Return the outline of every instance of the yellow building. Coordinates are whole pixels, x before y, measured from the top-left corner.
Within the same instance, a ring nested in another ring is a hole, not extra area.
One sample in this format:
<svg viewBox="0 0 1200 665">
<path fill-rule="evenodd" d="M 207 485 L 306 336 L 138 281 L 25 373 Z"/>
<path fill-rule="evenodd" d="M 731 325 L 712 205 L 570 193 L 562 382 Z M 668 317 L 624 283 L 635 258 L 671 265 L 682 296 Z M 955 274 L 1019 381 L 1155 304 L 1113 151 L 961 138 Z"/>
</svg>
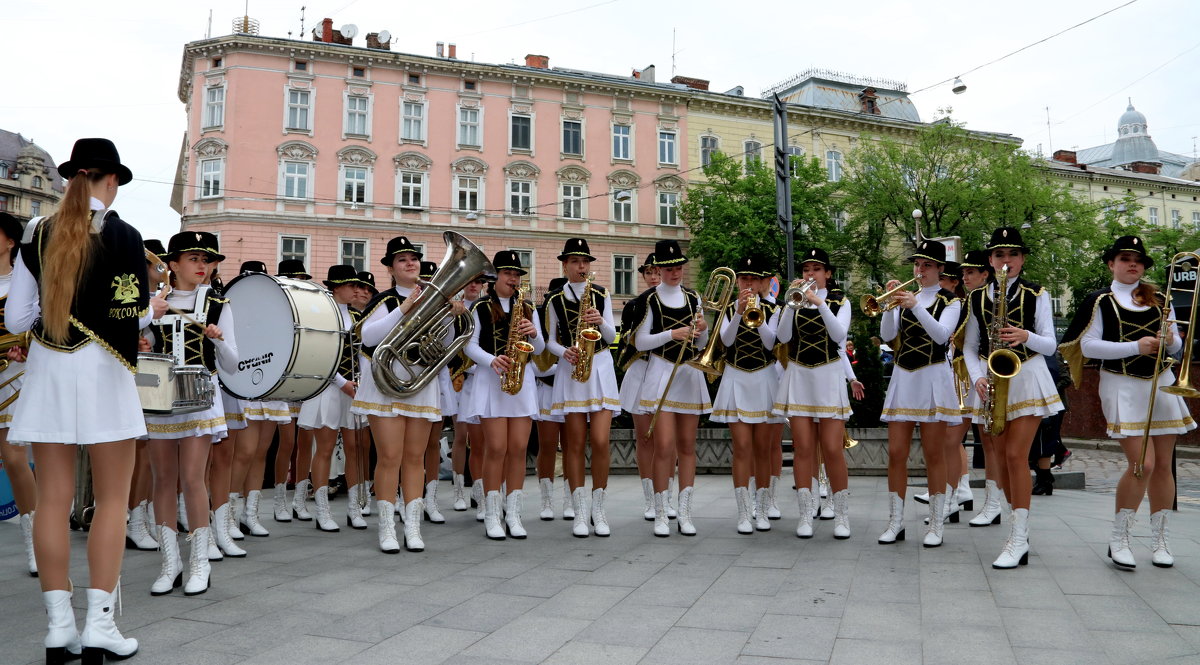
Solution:
<svg viewBox="0 0 1200 665">
<path fill-rule="evenodd" d="M 56 211 L 62 198 L 64 190 L 62 179 L 59 175 L 54 161 L 44 149 L 19 134 L 0 129 L 0 212 L 6 212 L 25 222 L 34 217 L 51 215 Z"/>
</svg>

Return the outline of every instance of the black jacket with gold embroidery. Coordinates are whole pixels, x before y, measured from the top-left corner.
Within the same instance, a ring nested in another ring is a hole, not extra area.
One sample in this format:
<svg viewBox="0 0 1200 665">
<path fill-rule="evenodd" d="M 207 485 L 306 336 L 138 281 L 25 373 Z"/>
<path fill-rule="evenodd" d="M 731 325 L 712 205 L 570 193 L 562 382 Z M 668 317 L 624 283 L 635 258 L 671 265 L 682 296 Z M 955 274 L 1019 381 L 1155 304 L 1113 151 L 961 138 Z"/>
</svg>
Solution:
<svg viewBox="0 0 1200 665">
<path fill-rule="evenodd" d="M 1011 295 L 1008 296 L 1007 317 L 1011 325 L 1029 331 L 1036 331 L 1035 321 L 1037 305 L 1037 299 L 1043 291 L 1043 286 L 1017 277 L 1015 285 L 1009 285 Z M 989 288 L 983 287 L 974 290 L 967 296 L 971 320 L 970 325 L 977 325 L 979 340 L 977 352 L 980 357 L 986 357 L 988 353 L 988 327 L 993 319 L 994 301 L 988 295 Z M 1025 361 L 1038 354 L 1021 343 L 1007 347 L 1017 354 L 1020 360 Z M 994 288 L 989 290 L 998 290 L 998 283 Z"/>
<path fill-rule="evenodd" d="M 1156 295 L 1155 305 L 1139 312 L 1122 307 L 1113 296 L 1110 286 L 1088 294 L 1078 308 L 1060 343 L 1060 350 L 1070 369 L 1071 377 L 1076 386 L 1080 384 L 1082 367 L 1088 360 L 1083 357 L 1080 340 L 1097 315 L 1101 317 L 1103 329 L 1101 339 L 1111 342 L 1125 342 L 1136 341 L 1144 336 L 1157 336 L 1161 324 L 1164 302 L 1161 294 Z M 1129 357 L 1097 361 L 1100 368 L 1109 372 L 1148 380 L 1153 377 L 1156 356 L 1140 354 Z"/>
<path fill-rule="evenodd" d="M 908 371 L 914 371 L 924 367 L 946 361 L 948 347 L 948 343 L 936 344 L 920 322 L 913 310 L 900 308 L 898 332 L 896 341 L 886 340 L 892 345 L 895 352 L 895 365 Z M 956 300 L 953 293 L 945 289 L 940 289 L 931 304 L 926 310 L 935 320 L 939 318 L 946 308 Z"/>
<path fill-rule="evenodd" d="M 216 371 L 216 348 L 212 341 L 204 335 L 204 326 L 199 325 L 180 320 L 184 346 L 183 355 L 185 365 L 203 365 L 210 373 Z M 204 321 L 215 324 L 219 318 L 223 307 L 229 301 L 219 296 L 215 289 L 205 289 L 204 302 L 197 305 L 194 311 L 204 314 Z M 175 337 L 173 333 L 173 325 L 155 323 L 150 326 L 156 339 L 152 349 L 156 353 L 174 355 Z"/>
</svg>

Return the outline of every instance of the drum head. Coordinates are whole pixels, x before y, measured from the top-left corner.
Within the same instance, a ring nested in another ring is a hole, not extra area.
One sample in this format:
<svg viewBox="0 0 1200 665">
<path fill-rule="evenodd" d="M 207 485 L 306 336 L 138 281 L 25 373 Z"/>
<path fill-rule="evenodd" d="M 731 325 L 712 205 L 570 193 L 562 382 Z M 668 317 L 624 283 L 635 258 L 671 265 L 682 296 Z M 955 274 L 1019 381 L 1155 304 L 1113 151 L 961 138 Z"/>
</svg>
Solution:
<svg viewBox="0 0 1200 665">
<path fill-rule="evenodd" d="M 226 288 L 225 295 L 233 312 L 235 333 L 240 360 L 235 373 L 220 372 L 220 381 L 230 393 L 242 399 L 257 399 L 273 389 L 281 381 L 290 363 L 295 347 L 295 319 L 292 304 L 280 283 L 270 276 L 261 274 L 247 274 L 234 279 Z"/>
</svg>

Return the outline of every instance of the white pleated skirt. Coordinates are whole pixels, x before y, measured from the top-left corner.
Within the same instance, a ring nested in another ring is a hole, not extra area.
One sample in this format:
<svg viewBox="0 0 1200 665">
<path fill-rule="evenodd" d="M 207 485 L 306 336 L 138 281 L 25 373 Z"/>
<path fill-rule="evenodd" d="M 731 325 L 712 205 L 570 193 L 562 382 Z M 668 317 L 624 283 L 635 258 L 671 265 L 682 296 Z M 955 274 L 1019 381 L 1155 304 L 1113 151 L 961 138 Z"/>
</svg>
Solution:
<svg viewBox="0 0 1200 665">
<path fill-rule="evenodd" d="M 674 364 L 657 355 L 651 355 L 640 388 L 635 413 L 653 414 L 662 400 L 662 411 L 677 413 L 699 415 L 711 412 L 712 406 L 704 373 L 684 363 L 680 364 L 667 393 L 667 389 Z M 666 392 L 666 400 L 661 398 Z"/>
<path fill-rule="evenodd" d="M 291 419 L 290 404 L 285 401 L 256 401 L 245 401 L 244 413 L 247 421 L 270 421 L 280 423 L 289 423 Z"/>
<path fill-rule="evenodd" d="M 537 391 L 533 365 L 530 361 L 526 366 L 524 377 L 520 391 L 515 395 L 510 395 L 502 391 L 500 387 L 501 377 L 490 367 L 480 367 L 469 381 L 472 385 L 469 400 L 460 401 L 460 421 L 464 416 L 469 419 L 532 417 L 539 412 L 537 401 Z"/>
<path fill-rule="evenodd" d="M 616 413 L 621 411 L 620 395 L 611 352 L 604 350 L 593 355 L 591 373 L 588 382 L 575 381 L 572 377 L 575 366 L 562 360 L 556 366 L 551 411 L 555 414 L 562 415 L 568 413 L 588 413 L 607 409 Z"/>
<path fill-rule="evenodd" d="M 149 439 L 160 440 L 176 440 L 191 437 L 210 437 L 214 443 L 225 437 L 228 433 L 224 415 L 224 403 L 220 400 L 214 398 L 214 404 L 207 409 L 191 413 L 172 415 L 163 415 L 145 414 L 147 434 Z M 218 379 L 214 373 L 212 380 L 216 390 L 220 390 Z"/>
<path fill-rule="evenodd" d="M 479 425 L 479 419 L 477 415 L 470 415 L 468 407 L 471 403 L 477 373 L 480 368 L 474 367 L 467 371 L 458 399 L 459 405 L 459 411 L 456 417 L 456 422 L 469 425 Z M 489 367 L 485 369 L 491 371 Z"/>
<path fill-rule="evenodd" d="M 1107 431 L 1110 438 L 1118 439 L 1141 436 L 1146 428 L 1146 417 L 1150 394 L 1150 380 L 1137 378 L 1101 370 L 1099 388 L 1102 410 L 1107 423 Z M 1156 395 L 1153 416 L 1150 420 L 1150 435 L 1182 434 L 1197 427 L 1183 398 L 1159 390 Z M 1169 369 L 1160 374 L 1158 387 L 1174 385 L 1175 377 Z"/>
<path fill-rule="evenodd" d="M 458 409 L 459 393 L 454 390 L 449 367 L 444 367 L 439 373 L 438 377 L 439 393 L 440 400 L 439 405 L 441 417 L 455 417 L 458 413 Z"/>
<path fill-rule="evenodd" d="M 441 386 L 439 380 L 435 378 L 414 395 L 402 400 L 398 400 L 382 392 L 374 380 L 370 364 L 366 362 L 363 366 L 358 387 L 350 409 L 353 414 L 363 416 L 395 417 L 400 416 L 438 421 L 442 418 L 440 407 Z"/>
<path fill-rule="evenodd" d="M 244 429 L 248 426 L 245 412 L 248 402 L 235 397 L 222 388 L 220 394 L 223 407 L 227 430 L 232 431 Z"/>
<path fill-rule="evenodd" d="M 134 439 L 146 435 L 145 420 L 135 382 L 135 374 L 113 355 L 92 341 L 72 353 L 56 351 L 43 346 L 35 340 L 30 347 L 21 396 L 15 403 L 9 438 L 10 443 L 59 443 L 85 445 Z"/>
<path fill-rule="evenodd" d="M 846 420 L 853 414 L 846 388 L 846 375 L 839 361 L 835 361 L 814 368 L 806 367 L 794 362 L 789 363 L 779 384 L 775 397 L 773 409 L 774 414 L 786 418 L 796 417 L 827 418 Z"/>
<path fill-rule="evenodd" d="M 24 375 L 19 376 L 25 369 L 25 363 L 11 362 L 0 375 L 0 384 L 12 380 L 12 382 L 0 389 L 0 403 L 7 400 L 19 391 L 24 381 Z M 10 426 L 15 408 L 15 401 L 0 411 L 0 429 L 6 429 Z"/>
<path fill-rule="evenodd" d="M 636 412 L 639 392 L 644 379 L 648 361 L 640 358 L 632 363 L 622 379 L 619 390 L 619 398 L 621 409 L 631 414 Z"/>
<path fill-rule="evenodd" d="M 1011 420 L 1020 417 L 1029 416 L 1047 417 L 1065 409 L 1045 362 L 1044 357 L 1038 354 L 1023 362 L 1020 372 L 1009 381 L 1007 405 L 1007 419 Z M 981 406 L 977 406 L 973 418 L 973 423 L 984 424 L 984 416 Z"/>
<path fill-rule="evenodd" d="M 895 365 L 886 394 L 880 420 L 886 422 L 941 422 L 961 424 L 962 414 L 955 391 L 955 379 L 949 362 L 940 362 L 910 371 Z"/>
<path fill-rule="evenodd" d="M 772 364 L 753 372 L 743 371 L 729 365 L 725 367 L 713 406 L 710 419 L 715 422 L 767 423 L 779 419 L 773 415 L 774 399 L 779 384 L 776 365 Z"/>
<path fill-rule="evenodd" d="M 552 410 L 554 389 L 552 385 L 539 380 L 536 384 L 538 405 L 538 414 L 535 415 L 534 420 L 539 421 L 562 423 L 566 420 L 561 413 L 556 415 Z"/>
<path fill-rule="evenodd" d="M 358 420 L 350 412 L 351 398 L 339 389 L 335 383 L 330 382 L 322 391 L 312 398 L 302 403 L 298 424 L 303 429 L 318 429 L 322 428 L 335 429 L 347 428 L 355 429 L 361 426 Z"/>
</svg>

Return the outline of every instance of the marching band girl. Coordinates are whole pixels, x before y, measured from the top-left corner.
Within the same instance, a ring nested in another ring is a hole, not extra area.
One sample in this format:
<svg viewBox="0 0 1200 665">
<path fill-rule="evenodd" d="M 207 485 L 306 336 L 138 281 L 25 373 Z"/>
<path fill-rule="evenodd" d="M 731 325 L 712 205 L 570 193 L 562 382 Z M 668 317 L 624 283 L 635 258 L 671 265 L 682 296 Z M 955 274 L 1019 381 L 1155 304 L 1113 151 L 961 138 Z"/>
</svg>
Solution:
<svg viewBox="0 0 1200 665">
<path fill-rule="evenodd" d="M 1149 493 L 1152 539 L 1152 564 L 1157 567 L 1170 567 L 1175 563 L 1167 542 L 1166 518 L 1176 492 L 1170 462 L 1177 436 L 1197 427 L 1182 397 L 1159 390 L 1155 397 L 1154 410 L 1148 419 L 1150 391 L 1174 384 L 1175 378 L 1170 368 L 1161 369 L 1156 387 L 1150 385 L 1160 344 L 1164 299 L 1153 286 L 1141 280 L 1154 262 L 1137 236 L 1122 236 L 1102 255 L 1113 277 L 1110 287 L 1091 293 L 1080 306 L 1060 348 L 1070 364 L 1072 379 L 1079 386 L 1084 358 L 1100 361 L 1099 394 L 1109 436 L 1119 441 L 1130 463 L 1117 484 L 1115 516 L 1107 554 L 1116 566 L 1131 569 L 1137 567 L 1128 534 L 1144 495 Z M 1175 354 L 1183 345 L 1174 322 L 1165 334 L 1166 352 Z M 1141 458 L 1143 432 L 1149 432 L 1142 478 L 1133 474 Z M 1174 309 L 1170 308 L 1168 318 L 1175 319 Z"/>
<path fill-rule="evenodd" d="M 638 393 L 644 378 L 650 354 L 637 350 L 633 340 L 636 327 L 644 318 L 647 299 L 660 282 L 659 269 L 653 265 L 653 253 L 649 253 L 638 270 L 647 288 L 641 294 L 626 303 L 622 311 L 621 330 L 617 364 L 624 368 L 625 372 L 620 385 L 619 398 L 623 410 L 631 414 L 635 430 L 635 456 L 643 492 L 644 506 L 644 520 L 651 521 L 655 520 L 653 473 L 653 443 L 647 433 L 652 415 L 637 411 Z M 668 515 L 674 517 L 673 511 L 668 506 Z"/>
<path fill-rule="evenodd" d="M 703 372 L 683 363 L 695 354 L 695 344 L 704 345 L 707 335 L 699 296 L 681 286 L 684 266 L 688 260 L 675 240 L 659 240 L 655 246 L 654 263 L 659 269 L 662 281 L 647 298 L 645 315 L 635 329 L 634 340 L 637 350 L 650 352 L 650 357 L 638 396 L 637 412 L 649 414 L 654 428 L 651 432 L 654 452 L 653 465 L 655 500 L 654 536 L 669 537 L 669 524 L 666 509 L 670 479 L 678 462 L 680 493 L 677 526 L 681 534 L 692 537 L 696 532 L 691 513 L 696 465 L 695 441 L 700 415 L 712 411 Z"/>
<path fill-rule="evenodd" d="M 805 307 L 781 309 L 777 322 L 777 342 L 788 345 L 788 363 L 774 400 L 773 413 L 789 418 L 795 449 L 794 471 L 800 514 L 796 535 L 801 538 L 812 538 L 815 501 L 811 488 L 816 469 L 816 447 L 820 445 L 834 499 L 835 521 L 833 534 L 836 539 L 850 538 L 848 518 L 848 482 L 843 443 L 846 421 L 852 413 L 846 391 L 841 388 L 846 377 L 839 357 L 840 345 L 846 338 L 850 322 L 850 307 L 845 298 L 831 302 L 826 298 L 832 287 L 833 267 L 825 250 L 814 248 L 805 253 L 801 266 L 802 279 L 813 279 L 813 286 L 804 293 Z"/>
<path fill-rule="evenodd" d="M 310 479 L 317 488 L 315 494 L 317 508 L 316 525 L 321 531 L 334 532 L 340 529 L 331 516 L 328 496 L 331 459 L 340 430 L 346 455 L 346 480 L 352 485 L 360 481 L 359 461 L 356 448 L 353 443 L 356 438 L 355 422 L 349 410 L 357 387 L 354 379 L 358 360 L 354 337 L 356 320 L 349 305 L 354 296 L 358 278 L 358 272 L 350 265 L 330 265 L 324 285 L 329 289 L 342 317 L 345 330 L 353 331 L 344 338 L 338 367 L 332 382 L 316 396 L 302 403 L 298 424 L 302 430 L 314 430 L 316 439 L 316 448 L 310 468 Z M 361 516 L 360 507 L 357 501 L 348 501 L 347 522 L 352 528 L 365 529 L 367 525 Z"/>
<path fill-rule="evenodd" d="M 37 473 L 37 512 L 33 533 L 40 582 L 48 617 L 48 632 L 44 640 L 48 662 L 58 663 L 83 651 L 87 659 L 101 660 L 106 652 L 118 658 L 130 657 L 139 650 L 137 640 L 124 638 L 113 622 L 122 557 L 127 502 L 135 455 L 134 439 L 147 433 L 135 382 L 140 324 L 149 307 L 148 275 L 141 235 L 109 208 L 119 187 L 133 180 L 110 140 L 95 138 L 76 141 L 69 160 L 57 168 L 68 183 L 60 211 L 27 231 L 8 294 L 5 324 L 11 332 L 33 331 L 22 398 L 16 402 L 8 440 L 32 444 Z M 76 448 L 85 444 L 91 463 L 96 508 L 88 536 L 89 587 L 87 617 L 82 634 L 77 632 L 68 576 L 70 545 L 68 521 L 75 487 Z"/>
<path fill-rule="evenodd" d="M 946 516 L 951 522 L 957 522 L 960 510 L 973 510 L 973 494 L 970 488 L 967 454 L 964 439 L 971 426 L 970 418 L 961 418 L 956 424 L 948 425 L 947 429 L 945 458 L 947 484 L 955 484 L 955 490 L 947 492 L 946 499 L 947 503 Z M 961 263 L 947 260 L 940 275 L 940 287 L 953 294 L 955 298 L 965 302 L 966 292 L 962 285 Z M 961 350 L 954 344 L 952 335 L 948 354 L 954 379 L 955 390 L 963 405 L 961 412 L 966 410 L 967 401 L 963 394 L 962 386 L 969 388 L 965 370 L 965 361 L 961 360 Z M 965 314 L 965 307 L 959 307 L 960 323 Z M 960 328 L 957 322 L 954 329 Z M 966 395 L 972 393 L 968 388 Z"/>
<path fill-rule="evenodd" d="M 300 407 L 300 402 L 281 402 L 288 409 L 286 422 L 281 418 L 278 425 L 279 439 L 273 468 L 274 490 L 273 512 L 275 522 L 290 522 L 302 509 L 306 518 L 311 519 L 304 507 L 307 491 L 307 485 L 303 492 L 299 491 L 299 485 L 306 476 L 311 462 L 312 448 L 311 444 L 297 447 L 297 433 L 296 421 Z M 276 276 L 305 281 L 311 280 L 312 276 L 306 271 L 302 261 L 297 259 L 285 259 L 278 262 Z M 296 457 L 294 495 L 290 506 L 286 492 L 288 475 L 294 453 Z M 279 409 L 275 402 L 270 402 L 272 411 Z M 300 511 L 296 509 L 297 497 L 300 497 L 299 504 Z"/>
<path fill-rule="evenodd" d="M 532 376 L 526 376 L 516 385 L 517 372 L 513 362 L 531 363 L 532 356 L 542 351 L 544 344 L 536 311 L 529 302 L 514 298 L 522 278 L 528 272 L 521 266 L 517 252 L 505 250 L 497 253 L 492 262 L 498 277 L 485 296 L 474 304 L 475 330 L 465 350 L 478 367 L 469 401 L 462 411 L 468 417 L 477 416 L 482 424 L 485 450 L 483 468 L 486 536 L 498 541 L 505 538 L 505 529 L 500 526 L 502 483 L 507 489 L 504 510 L 504 521 L 509 536 L 519 539 L 527 537 L 521 521 L 521 512 L 526 464 L 526 451 L 533 415 L 537 412 L 536 387 Z M 524 360 L 510 356 L 510 342 L 527 341 L 531 347 Z"/>
<path fill-rule="evenodd" d="M 591 282 L 589 275 L 594 260 L 585 238 L 566 239 L 562 253 L 557 257 L 569 282 L 549 301 L 546 328 L 550 332 L 546 343 L 551 353 L 560 358 L 554 379 L 552 414 L 564 416 L 564 476 L 571 493 L 575 516 L 572 530 L 574 537 L 588 537 L 590 519 L 596 536 L 607 537 L 611 532 L 604 509 L 611 456 L 609 436 L 613 413 L 620 413 L 619 392 L 609 345 L 616 336 L 609 293 L 602 287 Z M 577 336 L 585 327 L 599 332 L 599 339 L 592 342 L 591 358 L 587 360 L 583 357 Z M 585 482 L 585 446 L 590 446 L 593 483 L 590 507 Z M 576 372 L 580 362 L 590 362 L 590 375 L 577 378 Z"/>
<path fill-rule="evenodd" d="M 157 532 L 162 563 L 159 576 L 151 586 L 151 595 L 165 595 L 181 585 L 182 567 L 175 530 L 176 488 L 180 487 L 185 498 L 191 547 L 185 595 L 197 595 L 208 590 L 210 576 L 209 543 L 212 536 L 207 505 L 206 467 L 212 443 L 221 439 L 226 431 L 222 404 L 215 401 L 207 410 L 175 415 L 145 415 L 149 439 L 146 445 L 153 477 L 154 502 L 157 507 Z M 154 323 L 145 334 L 154 352 L 178 356 L 177 344 L 183 344 L 182 354 L 185 365 L 202 366 L 209 372 L 215 396 L 220 387 L 215 374 L 218 364 L 228 371 L 236 371 L 238 359 L 231 309 L 226 301 L 204 284 L 210 275 L 212 266 L 225 258 L 219 252 L 216 235 L 204 232 L 181 232 L 170 239 L 166 259 L 174 284 L 166 302 L 181 316 L 203 314 L 203 322 Z M 176 325 L 182 326 L 182 333 L 173 332 Z"/>
<path fill-rule="evenodd" d="M 725 367 L 714 404 L 711 420 L 728 423 L 733 444 L 733 484 L 738 513 L 736 532 L 743 534 L 771 530 L 767 515 L 770 474 L 771 421 L 775 389 L 778 384 L 773 353 L 776 335 L 771 320 L 776 314 L 774 306 L 761 298 L 762 284 L 770 273 L 764 259 L 758 256 L 744 258 L 736 270 L 738 297 L 722 315 L 720 333 L 725 349 Z M 751 475 L 757 476 L 757 489 L 752 499 L 748 485 Z M 756 311 L 749 308 L 751 296 L 757 300 Z"/>
<path fill-rule="evenodd" d="M 477 443 L 480 456 L 468 456 L 469 428 L 467 423 L 457 413 L 453 416 L 454 428 L 454 439 L 451 453 L 453 474 L 454 500 L 454 511 L 466 511 L 468 507 L 465 485 L 465 473 L 470 468 L 472 477 L 482 489 L 481 478 L 476 473 L 480 468 L 481 457 L 482 443 Z M 464 329 L 466 317 L 470 316 L 470 309 L 487 282 L 486 276 L 481 275 L 464 287 L 461 301 L 466 311 L 455 319 L 455 336 L 460 335 Z M 461 354 L 447 366 L 451 369 L 451 386 L 454 391 L 456 404 L 461 404 L 466 394 L 465 388 L 470 367 L 464 353 Z M 468 457 L 474 462 L 468 468 Z M 482 493 L 477 503 L 482 506 Z"/>
<path fill-rule="evenodd" d="M 442 417 L 429 430 L 423 465 L 425 474 L 423 509 L 425 518 L 435 524 L 444 524 L 446 520 L 439 507 L 437 500 L 437 492 L 440 474 L 441 452 L 440 444 L 445 418 L 457 415 L 457 394 L 453 391 L 450 379 L 450 369 L 444 366 L 438 373 L 437 381 L 439 392 L 439 409 Z M 419 279 L 423 282 L 431 282 L 438 268 L 438 264 L 430 261 L 421 261 Z"/>
<path fill-rule="evenodd" d="M 907 464 L 914 426 L 919 422 L 930 497 L 930 516 L 923 547 L 937 547 L 942 544 L 947 492 L 955 491 L 946 474 L 946 433 L 948 424 L 962 421 L 953 374 L 947 358 L 947 344 L 959 320 L 961 301 L 940 286 L 941 271 L 945 263 L 945 247 L 940 241 L 924 240 L 909 259 L 920 291 L 899 291 L 890 296 L 894 308 L 882 314 L 879 336 L 895 349 L 895 366 L 884 401 L 881 419 L 888 423 L 889 526 L 877 541 L 884 545 L 904 539 L 903 515 L 904 497 L 907 485 Z M 889 291 L 900 287 L 899 280 L 890 280 L 884 288 Z"/>
<path fill-rule="evenodd" d="M 999 275 L 1002 267 L 1008 268 L 1006 293 L 999 293 L 998 283 L 992 283 L 971 293 L 968 298 L 969 316 L 965 326 L 964 352 L 969 373 L 982 405 L 987 403 L 989 380 L 988 371 L 989 333 L 993 333 L 995 348 L 1011 350 L 1021 362 L 1019 373 L 1007 380 L 1007 398 L 1001 405 L 1004 411 L 1003 432 L 993 436 L 993 449 L 1001 458 L 1002 483 L 1013 508 L 1010 535 L 1001 553 L 993 563 L 994 568 L 1005 569 L 1027 564 L 1031 481 L 1028 463 L 1029 447 L 1042 419 L 1063 409 L 1061 400 L 1042 356 L 1055 352 L 1056 346 L 1049 295 L 1041 286 L 1023 279 L 1021 275 L 1028 249 L 1016 227 L 1002 227 L 995 230 L 986 248 L 992 268 Z M 998 297 L 1005 298 L 1007 321 L 993 323 Z M 975 416 L 975 423 L 986 422 L 982 406 Z"/>
<path fill-rule="evenodd" d="M 538 447 L 535 466 L 540 491 L 541 507 L 539 518 L 544 521 L 554 520 L 553 501 L 553 483 L 558 457 L 559 442 L 562 437 L 565 417 L 552 412 L 554 386 L 558 363 L 558 358 L 548 347 L 534 358 L 535 376 L 537 380 L 538 412 L 533 418 L 536 424 Z M 541 335 L 548 340 L 550 336 L 547 326 L 547 312 L 550 300 L 558 294 L 567 282 L 566 277 L 557 277 L 552 279 L 538 311 L 539 320 L 542 326 Z M 563 486 L 569 497 L 569 487 Z"/>
</svg>

